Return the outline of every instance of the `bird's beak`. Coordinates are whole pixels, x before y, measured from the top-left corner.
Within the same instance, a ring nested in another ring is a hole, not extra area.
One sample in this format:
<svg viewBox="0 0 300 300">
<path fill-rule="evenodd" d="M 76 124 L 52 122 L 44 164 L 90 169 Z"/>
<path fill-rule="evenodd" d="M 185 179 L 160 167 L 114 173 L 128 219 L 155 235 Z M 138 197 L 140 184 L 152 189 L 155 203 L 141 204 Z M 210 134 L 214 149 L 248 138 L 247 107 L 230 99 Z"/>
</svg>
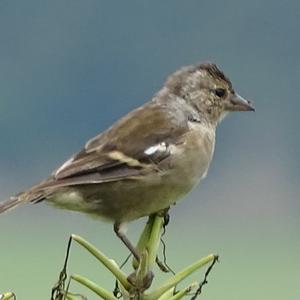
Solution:
<svg viewBox="0 0 300 300">
<path fill-rule="evenodd" d="M 254 107 L 252 106 L 251 102 L 243 98 L 243 97 L 236 93 L 235 93 L 231 95 L 231 96 L 228 100 L 228 102 L 226 106 L 226 110 L 231 111 L 255 111 Z"/>
</svg>

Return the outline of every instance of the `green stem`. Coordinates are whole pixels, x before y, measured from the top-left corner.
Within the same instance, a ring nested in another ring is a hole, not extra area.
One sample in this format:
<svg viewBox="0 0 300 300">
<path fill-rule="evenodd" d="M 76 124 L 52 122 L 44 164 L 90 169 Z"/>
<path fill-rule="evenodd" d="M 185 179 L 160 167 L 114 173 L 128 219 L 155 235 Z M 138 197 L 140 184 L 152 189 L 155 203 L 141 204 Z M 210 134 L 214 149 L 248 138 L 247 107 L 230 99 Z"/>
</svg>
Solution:
<svg viewBox="0 0 300 300">
<path fill-rule="evenodd" d="M 101 287 L 100 288 L 97 284 L 90 280 L 84 277 L 74 274 L 76 275 L 71 275 L 71 278 L 76 281 L 83 285 L 95 293 L 103 299 L 106 300 L 119 300 L 115 297 L 109 292 Z"/>
<path fill-rule="evenodd" d="M 136 281 L 135 285 L 138 286 L 142 286 L 143 284 L 144 279 L 147 275 L 149 270 L 149 262 L 148 255 L 147 251 L 144 250 L 141 254 L 140 258 L 141 258 L 138 269 L 137 268 L 136 275 Z"/>
<path fill-rule="evenodd" d="M 8 293 L 0 294 L 0 300 L 15 300 L 16 298 L 15 294 L 11 292 L 6 292 Z"/>
<path fill-rule="evenodd" d="M 153 224 L 154 220 L 154 216 L 150 216 L 145 226 L 137 244 L 136 248 L 140 254 L 141 253 L 145 250 L 143 249 L 145 249 L 150 237 Z M 134 269 L 137 269 L 139 265 L 139 263 L 134 257 L 132 263 Z"/>
<path fill-rule="evenodd" d="M 81 237 L 77 235 L 72 234 L 72 238 L 78 243 L 86 249 L 98 260 L 109 270 L 124 287 L 127 291 L 128 290 L 132 287 L 130 283 L 129 283 L 125 274 L 117 265 L 116 263 L 107 257 L 101 252 L 91 244 L 85 240 Z"/>
<path fill-rule="evenodd" d="M 168 299 L 169 300 L 179 300 L 183 298 L 185 296 L 191 292 L 191 290 L 192 290 L 197 287 L 197 283 L 194 283 L 190 285 L 185 289 L 180 291 Z"/>
<path fill-rule="evenodd" d="M 164 222 L 164 218 L 160 216 L 156 215 L 154 218 L 153 224 L 151 229 L 151 233 L 147 244 L 146 247 L 148 251 L 149 259 L 148 258 L 149 264 L 149 268 L 151 268 L 155 262 L 160 241 L 161 234 L 161 230 L 163 226 Z"/>
<path fill-rule="evenodd" d="M 160 287 L 155 290 L 151 293 L 145 296 L 145 300 L 153 300 L 157 299 L 164 293 L 168 290 L 176 285 L 194 272 L 215 259 L 215 255 L 211 254 L 199 260 L 193 264 L 189 266 L 180 272 L 176 274 L 168 280 Z"/>
<path fill-rule="evenodd" d="M 168 290 L 160 296 L 158 300 L 169 300 L 174 294 L 175 289 L 173 286 L 172 288 Z"/>
</svg>

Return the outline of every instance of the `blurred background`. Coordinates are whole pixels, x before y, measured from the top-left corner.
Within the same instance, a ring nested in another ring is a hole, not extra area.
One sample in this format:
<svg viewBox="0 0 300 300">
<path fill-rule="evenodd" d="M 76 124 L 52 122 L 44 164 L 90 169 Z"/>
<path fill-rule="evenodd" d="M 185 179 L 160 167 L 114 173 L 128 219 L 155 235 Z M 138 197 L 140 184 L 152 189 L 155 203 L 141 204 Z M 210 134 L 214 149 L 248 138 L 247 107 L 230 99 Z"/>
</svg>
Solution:
<svg viewBox="0 0 300 300">
<path fill-rule="evenodd" d="M 191 1 L 168 0 L 162 1 L 42 0 L 0 0 L 0 199 L 2 200 L 42 179 L 72 154 L 80 150 L 86 140 L 109 126 L 124 114 L 148 100 L 162 85 L 167 75 L 183 65 L 204 61 L 215 61 L 232 80 L 237 91 L 246 98 L 254 101 L 256 112 L 230 115 L 218 128 L 216 151 L 207 179 L 171 210 L 171 220 L 166 236 L 168 262 L 176 272 L 200 257 L 212 252 L 220 254 L 220 262 L 212 272 L 202 295 L 202 299 L 300 299 L 300 213 L 299 110 L 300 1 L 267 0 Z M 14 290 L 19 299 L 48 299 L 63 263 L 68 238 L 71 233 L 80 234 L 120 262 L 126 257 L 126 250 L 112 233 L 112 225 L 94 220 L 83 215 L 54 209 L 44 204 L 28 205 L 0 216 L 0 291 Z M 111 290 L 113 286 L 112 276 L 76 245 L 72 250 L 68 271 L 85 275 Z M 136 240 L 145 220 L 128 224 L 128 233 L 132 241 Z M 204 275 L 200 271 L 192 279 L 200 281 Z M 74 283 L 72 290 L 86 293 Z M 97 298 L 87 293 L 92 300 Z"/>
</svg>

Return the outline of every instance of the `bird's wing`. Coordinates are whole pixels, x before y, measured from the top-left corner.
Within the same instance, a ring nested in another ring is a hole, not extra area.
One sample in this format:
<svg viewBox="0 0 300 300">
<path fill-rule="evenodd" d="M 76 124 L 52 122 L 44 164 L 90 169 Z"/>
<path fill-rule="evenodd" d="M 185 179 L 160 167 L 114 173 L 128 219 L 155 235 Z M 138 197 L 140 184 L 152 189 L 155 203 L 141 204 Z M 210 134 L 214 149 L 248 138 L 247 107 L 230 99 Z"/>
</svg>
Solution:
<svg viewBox="0 0 300 300">
<path fill-rule="evenodd" d="M 124 179 L 135 178 L 148 172 L 159 171 L 159 163 L 164 159 L 170 155 L 169 145 L 178 143 L 183 135 L 188 129 L 187 122 L 184 117 L 169 111 L 162 105 L 158 105 L 151 101 L 148 105 L 137 109 L 130 113 L 106 131 L 87 142 L 84 149 L 70 159 L 54 172 L 52 178 L 50 185 L 72 185 L 88 183 L 96 183 L 120 180 Z"/>
</svg>

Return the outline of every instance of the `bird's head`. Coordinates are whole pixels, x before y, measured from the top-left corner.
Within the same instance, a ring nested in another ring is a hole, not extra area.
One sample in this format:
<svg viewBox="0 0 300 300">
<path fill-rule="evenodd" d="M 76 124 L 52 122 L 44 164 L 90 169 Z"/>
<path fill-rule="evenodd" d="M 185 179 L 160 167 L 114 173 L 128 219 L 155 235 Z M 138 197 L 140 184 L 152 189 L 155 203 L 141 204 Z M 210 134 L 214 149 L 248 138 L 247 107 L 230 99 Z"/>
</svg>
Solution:
<svg viewBox="0 0 300 300">
<path fill-rule="evenodd" d="M 236 93 L 229 78 L 213 63 L 206 63 L 202 64 L 184 67 L 179 70 L 170 76 L 165 85 L 172 94 L 183 99 L 211 122 L 216 124 L 220 122 L 228 112 L 237 111 L 255 111 L 249 100 L 246 100 Z"/>
</svg>

